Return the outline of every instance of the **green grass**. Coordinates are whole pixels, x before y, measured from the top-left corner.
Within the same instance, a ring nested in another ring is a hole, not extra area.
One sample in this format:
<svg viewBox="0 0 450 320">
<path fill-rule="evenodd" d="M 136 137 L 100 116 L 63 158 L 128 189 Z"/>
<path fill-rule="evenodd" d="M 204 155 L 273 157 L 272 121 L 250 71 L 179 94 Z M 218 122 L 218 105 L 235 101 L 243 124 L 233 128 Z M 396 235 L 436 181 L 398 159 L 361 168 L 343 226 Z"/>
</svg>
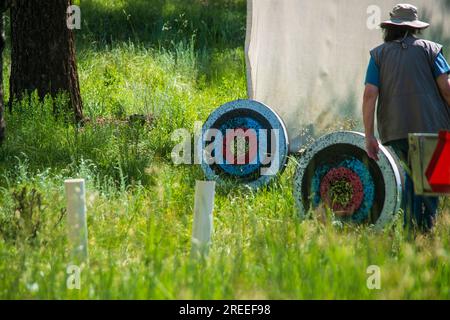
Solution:
<svg viewBox="0 0 450 320">
<path fill-rule="evenodd" d="M 275 185 L 256 193 L 238 188 L 231 191 L 218 189 L 215 203 L 213 244 L 207 260 L 199 261 L 190 259 L 195 180 L 204 178 L 200 168 L 195 166 L 172 166 L 169 155 L 174 144 L 169 135 L 177 128 L 193 129 L 195 121 L 204 121 L 211 110 L 228 101 L 246 97 L 244 56 L 242 39 L 245 22 L 245 1 L 209 1 L 208 11 L 200 10 L 203 2 L 195 1 L 191 7 L 180 1 L 121 1 L 86 1 L 84 28 L 77 33 L 79 74 L 86 115 L 90 120 L 84 128 L 78 128 L 51 115 L 51 101 L 41 102 L 34 98 L 15 106 L 15 112 L 7 114 L 8 132 L 7 142 L 0 148 L 0 298 L 7 299 L 319 299 L 450 299 L 450 255 L 448 202 L 443 204 L 437 228 L 429 235 L 412 238 L 404 232 L 400 217 L 382 233 L 376 233 L 369 227 L 345 226 L 331 223 L 321 211 L 312 220 L 300 221 L 296 212 L 292 193 L 294 161 Z M 67 229 L 63 181 L 73 176 L 87 179 L 88 220 L 90 261 L 82 273 L 81 290 L 68 290 L 66 269 L 71 259 L 66 235 Z M 382 290 L 368 291 L 366 269 L 373 264 L 381 267 Z M 164 34 L 158 30 L 163 25 L 176 23 L 175 19 L 183 12 L 187 27 L 181 31 L 170 29 Z M 152 120 L 144 125 L 126 120 L 135 113 L 152 115 Z M 8 72 L 8 56 L 4 74 Z"/>
</svg>

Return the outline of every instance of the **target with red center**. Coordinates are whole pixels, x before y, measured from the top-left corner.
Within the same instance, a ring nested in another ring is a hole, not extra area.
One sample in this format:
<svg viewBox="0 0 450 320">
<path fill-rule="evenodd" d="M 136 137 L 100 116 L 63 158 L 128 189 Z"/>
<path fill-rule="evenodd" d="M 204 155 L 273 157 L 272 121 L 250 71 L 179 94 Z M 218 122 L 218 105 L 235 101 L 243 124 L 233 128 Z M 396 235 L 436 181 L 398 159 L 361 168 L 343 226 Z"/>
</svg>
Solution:
<svg viewBox="0 0 450 320">
<path fill-rule="evenodd" d="M 286 167 L 289 149 L 289 142 L 285 125 L 279 116 L 269 107 L 261 103 L 250 100 L 238 100 L 227 103 L 215 110 L 209 117 L 203 126 L 203 133 L 201 143 L 201 150 L 214 150 L 212 154 L 203 155 L 202 167 L 208 180 L 214 180 L 220 183 L 239 182 L 253 189 L 266 185 L 276 177 Z M 221 137 L 210 137 L 211 131 L 218 131 Z"/>
<path fill-rule="evenodd" d="M 302 217 L 306 217 L 311 214 L 322 205 L 329 207 L 337 219 L 345 222 L 374 224 L 377 228 L 381 228 L 392 220 L 396 213 L 400 210 L 403 190 L 403 184 L 401 167 L 389 150 L 380 145 L 379 161 L 369 159 L 365 150 L 365 135 L 354 132 L 336 132 L 319 138 L 304 150 L 299 159 L 295 177 L 294 195 L 299 212 Z"/>
<path fill-rule="evenodd" d="M 251 164 L 256 164 L 258 160 L 258 140 L 257 133 L 255 129 L 247 128 L 239 128 L 235 130 L 227 130 L 223 143 L 223 153 L 225 156 L 225 162 L 228 164 L 246 165 Z M 240 145 L 237 140 L 244 141 Z"/>
<path fill-rule="evenodd" d="M 354 214 L 360 207 L 363 201 L 364 197 L 363 185 L 360 178 L 356 173 L 349 169 L 344 167 L 339 167 L 331 170 L 326 174 L 321 183 L 320 188 L 320 193 L 323 200 L 337 215 L 346 217 Z"/>
<path fill-rule="evenodd" d="M 238 118 L 230 118 L 221 125 L 219 129 L 223 137 L 223 146 L 222 155 L 223 157 L 218 165 L 220 169 L 227 174 L 242 177 L 248 176 L 255 172 L 257 172 L 261 163 L 266 160 L 258 153 L 259 147 L 266 148 L 266 144 L 259 137 L 259 132 L 262 128 L 262 125 L 257 121 L 251 118 L 245 117 L 240 117 Z"/>
</svg>

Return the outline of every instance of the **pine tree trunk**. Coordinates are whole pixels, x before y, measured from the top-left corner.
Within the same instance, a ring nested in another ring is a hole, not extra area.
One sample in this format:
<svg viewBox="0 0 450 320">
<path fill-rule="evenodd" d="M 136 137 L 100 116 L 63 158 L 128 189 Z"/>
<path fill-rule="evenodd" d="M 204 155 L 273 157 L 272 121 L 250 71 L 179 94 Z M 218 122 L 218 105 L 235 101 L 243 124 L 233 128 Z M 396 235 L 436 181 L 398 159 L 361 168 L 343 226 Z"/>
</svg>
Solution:
<svg viewBox="0 0 450 320">
<path fill-rule="evenodd" d="M 82 102 L 80 92 L 75 55 L 74 33 L 67 26 L 67 9 L 71 4 L 71 0 L 11 0 L 11 40 L 12 44 L 11 61 L 10 94 L 10 102 L 21 98 L 26 94 L 36 90 L 41 100 L 48 94 L 54 97 L 61 93 L 67 93 L 70 100 L 69 110 L 73 110 L 76 120 L 80 121 L 83 117 L 82 110 Z M 59 112 L 64 110 L 54 110 Z"/>
<path fill-rule="evenodd" d="M 3 51 L 5 46 L 4 29 L 3 9 L 1 7 L 0 9 L 0 145 L 3 141 L 5 136 L 5 123 L 3 115 L 4 113 L 4 104 L 3 83 Z"/>
</svg>

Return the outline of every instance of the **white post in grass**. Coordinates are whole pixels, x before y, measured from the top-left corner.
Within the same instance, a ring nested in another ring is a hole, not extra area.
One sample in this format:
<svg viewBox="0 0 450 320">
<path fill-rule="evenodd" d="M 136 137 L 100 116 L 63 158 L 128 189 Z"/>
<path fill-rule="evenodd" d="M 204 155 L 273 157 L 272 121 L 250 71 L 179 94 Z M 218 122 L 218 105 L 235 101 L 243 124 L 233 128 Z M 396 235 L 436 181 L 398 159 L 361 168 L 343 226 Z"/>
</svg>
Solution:
<svg viewBox="0 0 450 320">
<path fill-rule="evenodd" d="M 192 239 L 192 245 L 191 256 L 196 257 L 203 256 L 208 253 L 213 230 L 213 215 L 215 192 L 215 182 L 197 181 L 196 184 L 195 194 L 194 215 Z"/>
<path fill-rule="evenodd" d="M 82 179 L 65 180 L 65 187 L 67 203 L 68 231 L 68 237 L 72 252 L 72 257 L 76 263 L 87 263 L 88 259 L 88 237 L 86 217 L 86 203 L 85 180 Z"/>
</svg>

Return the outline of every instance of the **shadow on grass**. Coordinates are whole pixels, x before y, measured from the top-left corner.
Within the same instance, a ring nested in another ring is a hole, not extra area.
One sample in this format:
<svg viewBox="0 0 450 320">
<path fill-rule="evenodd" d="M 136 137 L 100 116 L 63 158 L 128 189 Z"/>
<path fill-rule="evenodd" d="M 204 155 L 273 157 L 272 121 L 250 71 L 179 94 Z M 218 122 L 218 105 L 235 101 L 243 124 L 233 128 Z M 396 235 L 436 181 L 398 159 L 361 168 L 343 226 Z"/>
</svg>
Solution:
<svg viewBox="0 0 450 320">
<path fill-rule="evenodd" d="M 188 42 L 194 39 L 197 48 L 234 48 L 243 45 L 245 37 L 246 9 L 246 0 L 140 0 L 84 0 L 81 5 L 82 15 L 82 28 L 78 33 L 78 41 L 80 48 L 91 48 L 96 45 L 102 46 L 118 42 L 132 42 L 151 47 L 167 47 L 174 43 L 183 42 Z"/>
<path fill-rule="evenodd" d="M 77 49 L 79 53 L 84 52 L 100 51 L 126 43 L 139 47 L 149 48 L 171 52 L 177 59 L 188 51 L 195 60 L 199 78 L 203 77 L 208 82 L 214 79 L 221 79 L 228 69 L 237 69 L 245 75 L 245 69 L 240 70 L 244 58 L 236 55 L 236 48 L 244 50 L 246 21 L 246 0 L 102 0 L 85 0 L 81 3 L 82 19 L 82 26 L 81 30 L 76 31 Z"/>
</svg>

